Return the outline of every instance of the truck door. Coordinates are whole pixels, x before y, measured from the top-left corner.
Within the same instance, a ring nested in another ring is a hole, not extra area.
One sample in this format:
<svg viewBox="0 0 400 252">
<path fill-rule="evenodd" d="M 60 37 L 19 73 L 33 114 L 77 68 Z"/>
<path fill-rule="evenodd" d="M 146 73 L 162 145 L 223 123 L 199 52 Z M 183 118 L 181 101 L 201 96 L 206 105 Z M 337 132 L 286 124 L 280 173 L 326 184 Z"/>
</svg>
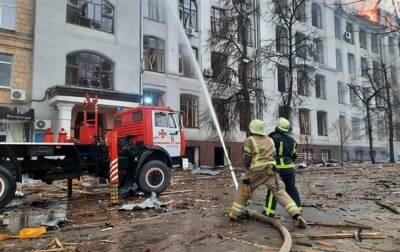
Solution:
<svg viewBox="0 0 400 252">
<path fill-rule="evenodd" d="M 177 118 L 176 117 L 176 113 L 164 111 L 153 111 L 153 141 L 154 145 L 157 145 L 162 147 L 168 152 L 171 157 L 176 157 L 180 156 L 180 146 L 181 142 L 180 129 Z"/>
</svg>

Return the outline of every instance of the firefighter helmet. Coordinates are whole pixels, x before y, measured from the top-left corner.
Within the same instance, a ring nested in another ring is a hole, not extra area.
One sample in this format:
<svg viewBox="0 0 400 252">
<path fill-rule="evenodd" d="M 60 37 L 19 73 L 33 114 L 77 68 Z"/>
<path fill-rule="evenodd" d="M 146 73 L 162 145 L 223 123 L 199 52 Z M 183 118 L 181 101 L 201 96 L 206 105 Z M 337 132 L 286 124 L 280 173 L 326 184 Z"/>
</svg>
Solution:
<svg viewBox="0 0 400 252">
<path fill-rule="evenodd" d="M 252 120 L 249 126 L 249 129 L 252 134 L 261 135 L 266 135 L 266 126 L 264 122 L 258 119 L 254 119 L 256 120 Z"/>
<path fill-rule="evenodd" d="M 290 124 L 289 120 L 288 120 L 285 118 L 281 117 L 278 119 L 277 128 L 284 132 L 289 132 L 290 128 Z"/>
</svg>

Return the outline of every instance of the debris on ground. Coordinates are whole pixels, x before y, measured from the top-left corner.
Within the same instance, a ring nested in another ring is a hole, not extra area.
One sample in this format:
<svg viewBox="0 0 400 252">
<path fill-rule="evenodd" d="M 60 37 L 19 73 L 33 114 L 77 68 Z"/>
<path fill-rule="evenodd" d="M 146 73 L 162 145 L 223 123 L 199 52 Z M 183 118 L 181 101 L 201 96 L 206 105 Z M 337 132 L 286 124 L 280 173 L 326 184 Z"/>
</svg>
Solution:
<svg viewBox="0 0 400 252">
<path fill-rule="evenodd" d="M 120 210 L 130 211 L 137 210 L 154 209 L 166 212 L 170 211 L 168 205 L 173 202 L 172 200 L 167 202 L 161 202 L 157 197 L 156 193 L 152 192 L 151 197 L 148 198 L 142 202 L 138 204 L 132 203 L 122 205 L 119 209 Z"/>
<path fill-rule="evenodd" d="M 222 171 L 220 170 L 216 170 L 201 168 L 201 167 L 199 168 L 193 168 L 191 171 L 192 174 L 200 174 L 214 176 L 221 174 Z"/>
<path fill-rule="evenodd" d="M 2 241 L 12 239 L 30 239 L 37 238 L 41 236 L 46 233 L 46 227 L 42 226 L 41 227 L 31 228 L 25 228 L 21 229 L 18 235 L 2 234 L 0 234 L 0 241 Z"/>
</svg>

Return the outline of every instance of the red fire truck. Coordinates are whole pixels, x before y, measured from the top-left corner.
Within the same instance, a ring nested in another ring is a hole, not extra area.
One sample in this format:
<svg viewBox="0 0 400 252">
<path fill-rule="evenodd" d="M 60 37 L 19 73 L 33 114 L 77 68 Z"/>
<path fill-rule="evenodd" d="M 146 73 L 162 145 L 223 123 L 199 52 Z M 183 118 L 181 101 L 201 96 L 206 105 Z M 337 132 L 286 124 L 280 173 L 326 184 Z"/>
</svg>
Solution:
<svg viewBox="0 0 400 252">
<path fill-rule="evenodd" d="M 69 142 L 17 143 L 0 143 L 0 209 L 8 204 L 15 195 L 16 187 L 16 182 L 22 182 L 22 174 L 27 174 L 30 178 L 39 179 L 47 183 L 57 180 L 68 179 L 68 195 L 72 196 L 72 179 L 79 178 L 83 175 L 90 175 L 106 179 L 118 183 L 119 187 L 129 187 L 136 186 L 145 193 L 155 192 L 160 193 L 166 189 L 170 181 L 170 169 L 181 165 L 181 158 L 184 154 L 185 146 L 185 140 L 184 133 L 180 125 L 178 114 L 170 109 L 163 107 L 147 107 L 141 106 L 117 112 L 115 116 L 114 129 L 108 134 L 107 141 L 100 140 L 97 124 L 97 96 L 94 100 L 86 96 L 84 104 L 84 123 L 80 130 L 80 138 Z M 94 109 L 95 119 L 88 120 L 88 109 Z"/>
</svg>

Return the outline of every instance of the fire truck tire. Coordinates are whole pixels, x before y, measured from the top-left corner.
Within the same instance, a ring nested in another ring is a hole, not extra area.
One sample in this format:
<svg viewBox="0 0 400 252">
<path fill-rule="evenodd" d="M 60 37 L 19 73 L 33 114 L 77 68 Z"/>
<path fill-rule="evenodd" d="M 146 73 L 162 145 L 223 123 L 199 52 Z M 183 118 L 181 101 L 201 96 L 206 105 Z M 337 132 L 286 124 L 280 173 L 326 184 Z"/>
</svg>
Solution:
<svg viewBox="0 0 400 252">
<path fill-rule="evenodd" d="M 0 209 L 7 205 L 13 198 L 15 196 L 16 186 L 16 182 L 15 178 L 9 170 L 5 167 L 1 165 L 0 166 Z"/>
<path fill-rule="evenodd" d="M 156 160 L 152 160 L 144 164 L 144 165 L 140 171 L 138 181 L 139 186 L 142 191 L 147 194 L 151 194 L 152 191 L 158 194 L 166 190 L 170 182 L 171 175 L 169 169 L 166 164 L 160 161 Z"/>
</svg>

